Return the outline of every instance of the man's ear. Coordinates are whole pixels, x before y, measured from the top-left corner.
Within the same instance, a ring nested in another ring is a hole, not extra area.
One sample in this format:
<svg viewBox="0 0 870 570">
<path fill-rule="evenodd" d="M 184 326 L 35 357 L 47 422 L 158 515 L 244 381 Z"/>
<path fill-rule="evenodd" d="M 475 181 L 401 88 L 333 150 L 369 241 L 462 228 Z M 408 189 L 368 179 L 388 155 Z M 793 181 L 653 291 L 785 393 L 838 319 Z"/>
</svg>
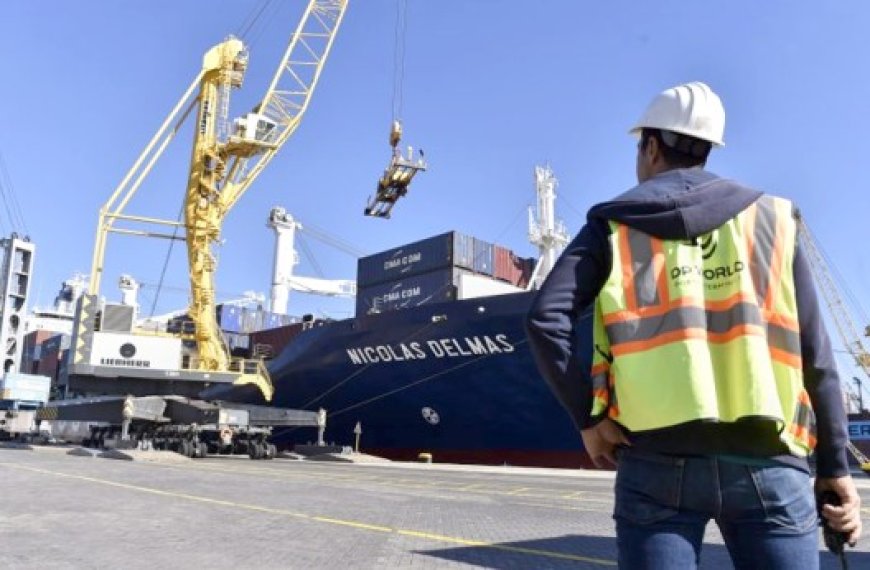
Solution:
<svg viewBox="0 0 870 570">
<path fill-rule="evenodd" d="M 652 164 L 660 150 L 658 140 L 654 137 L 649 137 L 646 142 L 646 146 L 642 149 L 651 165 Z"/>
</svg>

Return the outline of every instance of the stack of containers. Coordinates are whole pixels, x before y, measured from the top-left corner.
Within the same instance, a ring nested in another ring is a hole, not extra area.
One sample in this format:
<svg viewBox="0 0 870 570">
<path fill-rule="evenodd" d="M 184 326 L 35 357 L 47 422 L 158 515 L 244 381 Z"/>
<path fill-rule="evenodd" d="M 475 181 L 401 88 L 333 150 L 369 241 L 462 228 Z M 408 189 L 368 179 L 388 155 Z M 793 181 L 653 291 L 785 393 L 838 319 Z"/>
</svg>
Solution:
<svg viewBox="0 0 870 570">
<path fill-rule="evenodd" d="M 58 377 L 60 365 L 65 352 L 70 346 L 70 336 L 62 333 L 56 334 L 43 342 L 41 348 L 41 357 L 37 369 L 37 374 L 49 377 L 56 381 Z"/>
<path fill-rule="evenodd" d="M 362 258 L 358 262 L 356 315 L 413 307 L 456 299 L 458 282 L 462 274 L 473 274 L 506 280 L 514 284 L 522 281 L 523 269 L 512 270 L 511 259 L 519 259 L 510 250 L 456 231 L 452 231 Z M 502 271 L 503 275 L 498 274 L 497 257 L 506 255 L 502 251 L 507 251 L 508 259 Z"/>
<path fill-rule="evenodd" d="M 216 309 L 216 316 L 219 327 L 225 332 L 238 333 L 243 332 L 245 317 L 245 309 L 236 305 L 219 304 Z"/>
<path fill-rule="evenodd" d="M 294 320 L 290 316 L 266 311 L 261 308 L 250 309 L 232 305 L 222 304 L 217 306 L 217 320 L 220 327 L 224 332 L 247 334 L 262 330 L 280 327 L 290 323 Z"/>
<path fill-rule="evenodd" d="M 21 372 L 36 373 L 42 353 L 42 343 L 58 333 L 44 329 L 39 329 L 30 332 L 25 335 L 23 339 L 23 345 L 21 365 Z"/>
</svg>

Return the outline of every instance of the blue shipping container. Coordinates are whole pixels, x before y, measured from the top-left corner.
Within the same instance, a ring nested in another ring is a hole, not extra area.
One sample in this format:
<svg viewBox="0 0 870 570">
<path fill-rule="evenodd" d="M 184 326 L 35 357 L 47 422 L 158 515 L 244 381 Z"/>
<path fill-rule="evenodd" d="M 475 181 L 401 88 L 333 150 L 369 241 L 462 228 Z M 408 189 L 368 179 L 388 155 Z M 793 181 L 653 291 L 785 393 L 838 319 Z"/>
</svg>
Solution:
<svg viewBox="0 0 870 570">
<path fill-rule="evenodd" d="M 453 268 L 448 268 L 410 277 L 397 281 L 379 284 L 358 290 L 357 294 L 356 313 L 359 316 L 374 312 L 381 312 L 452 300 L 456 298 L 456 280 L 461 271 Z"/>
<path fill-rule="evenodd" d="M 43 341 L 42 345 L 42 352 L 46 354 L 63 350 L 69 348 L 70 344 L 70 335 L 64 333 L 60 333 Z"/>
<path fill-rule="evenodd" d="M 454 243 L 454 266 L 472 270 L 474 269 L 474 247 L 475 237 L 469 236 L 455 232 Z"/>
<path fill-rule="evenodd" d="M 248 333 L 257 331 L 263 329 L 265 313 L 262 309 L 243 309 L 242 320 L 242 327 L 240 332 Z"/>
<path fill-rule="evenodd" d="M 357 282 L 358 288 L 364 288 L 434 271 L 454 267 L 473 268 L 473 238 L 457 232 L 448 232 L 433 237 L 359 259 L 358 263 Z"/>
<path fill-rule="evenodd" d="M 474 238 L 474 251 L 473 270 L 478 273 L 490 276 L 494 274 L 494 245 L 481 239 Z"/>
<path fill-rule="evenodd" d="M 217 321 L 221 329 L 228 332 L 243 332 L 243 309 L 240 307 L 222 304 L 217 306 Z"/>
<path fill-rule="evenodd" d="M 248 334 L 242 333 L 234 333 L 224 332 L 223 336 L 230 350 L 239 349 L 246 350 L 250 348 L 250 338 Z"/>
</svg>

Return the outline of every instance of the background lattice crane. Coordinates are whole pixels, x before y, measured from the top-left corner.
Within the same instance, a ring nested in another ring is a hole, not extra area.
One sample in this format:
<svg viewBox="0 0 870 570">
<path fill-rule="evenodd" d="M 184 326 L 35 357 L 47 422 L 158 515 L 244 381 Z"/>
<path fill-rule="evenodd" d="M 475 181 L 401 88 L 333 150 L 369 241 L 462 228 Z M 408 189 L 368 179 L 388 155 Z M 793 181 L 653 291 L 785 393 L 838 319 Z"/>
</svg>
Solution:
<svg viewBox="0 0 870 570">
<path fill-rule="evenodd" d="M 834 281 L 832 271 L 815 238 L 803 218 L 799 217 L 797 222 L 798 226 L 798 235 L 803 246 L 817 285 L 828 308 L 830 316 L 847 351 L 866 375 L 870 378 L 870 354 L 864 346 L 861 336 Z M 870 474 L 870 459 L 859 450 L 850 440 L 847 445 L 850 452 L 856 459 L 864 472 Z M 853 401 L 858 403 L 860 413 L 864 411 L 861 407 L 862 398 L 860 392 L 856 394 L 846 383 L 847 393 L 851 394 Z M 857 390 L 862 390 L 859 383 Z"/>
</svg>

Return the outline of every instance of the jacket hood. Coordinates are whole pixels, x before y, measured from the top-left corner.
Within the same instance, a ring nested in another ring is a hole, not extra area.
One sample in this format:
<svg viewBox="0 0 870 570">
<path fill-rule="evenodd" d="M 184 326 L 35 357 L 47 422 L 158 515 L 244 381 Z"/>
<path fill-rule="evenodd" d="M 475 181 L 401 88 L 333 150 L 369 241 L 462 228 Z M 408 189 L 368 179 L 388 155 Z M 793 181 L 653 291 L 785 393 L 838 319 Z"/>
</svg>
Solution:
<svg viewBox="0 0 870 570">
<path fill-rule="evenodd" d="M 670 170 L 651 178 L 612 200 L 598 204 L 591 208 L 587 216 L 590 221 L 597 219 L 622 223 L 650 235 L 663 239 L 689 239 L 709 232 L 719 227 L 755 202 L 762 193 L 698 168 Z"/>
</svg>

